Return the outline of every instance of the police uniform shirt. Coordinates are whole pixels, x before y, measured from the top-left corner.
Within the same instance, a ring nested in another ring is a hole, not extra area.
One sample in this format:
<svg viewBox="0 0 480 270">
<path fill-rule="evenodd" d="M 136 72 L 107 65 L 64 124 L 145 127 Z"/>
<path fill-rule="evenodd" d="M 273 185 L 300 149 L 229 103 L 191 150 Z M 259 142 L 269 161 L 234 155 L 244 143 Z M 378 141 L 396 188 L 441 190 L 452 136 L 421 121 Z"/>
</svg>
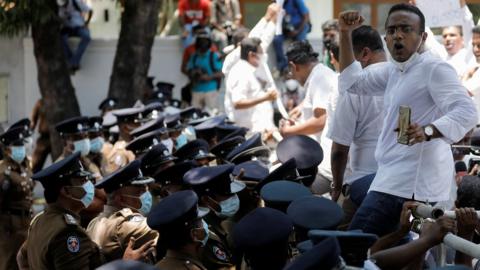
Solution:
<svg viewBox="0 0 480 270">
<path fill-rule="evenodd" d="M 17 264 L 16 259 L 16 254 L 21 245 L 26 240 L 28 227 L 31 218 L 30 211 L 32 203 L 32 195 L 34 183 L 31 179 L 31 171 L 28 163 L 31 163 L 27 159 L 20 165 L 5 159 L 0 161 L 0 250 L 3 250 L 0 254 L 0 269 L 15 269 Z"/>
<path fill-rule="evenodd" d="M 30 269 L 41 270 L 59 270 L 94 269 L 104 263 L 104 259 L 97 245 L 92 241 L 83 228 L 80 227 L 79 216 L 54 204 L 50 204 L 45 211 L 34 218 L 30 227 L 26 245 L 27 256 Z"/>
<path fill-rule="evenodd" d="M 124 140 L 119 140 L 114 144 L 112 148 L 109 152 L 106 157 L 107 161 L 107 165 L 105 169 L 106 173 L 110 174 L 114 172 L 118 169 L 124 166 L 129 163 L 135 159 L 135 155 L 131 151 L 127 150 L 126 149 L 127 142 L 123 141 Z"/>
<path fill-rule="evenodd" d="M 158 233 L 148 227 L 145 217 L 139 213 L 135 213 L 130 208 L 125 208 L 120 210 L 106 204 L 104 212 L 90 222 L 86 231 L 93 241 L 99 246 L 107 261 L 111 261 L 117 259 L 121 259 L 131 237 L 136 238 L 136 243 L 134 249 L 138 248 L 145 243 L 153 239 L 158 239 Z"/>
<path fill-rule="evenodd" d="M 194 258 L 186 254 L 182 253 L 172 250 L 168 250 L 164 258 L 159 262 L 155 265 L 160 269 L 191 270 L 208 270 L 202 264 L 201 262 Z"/>
</svg>

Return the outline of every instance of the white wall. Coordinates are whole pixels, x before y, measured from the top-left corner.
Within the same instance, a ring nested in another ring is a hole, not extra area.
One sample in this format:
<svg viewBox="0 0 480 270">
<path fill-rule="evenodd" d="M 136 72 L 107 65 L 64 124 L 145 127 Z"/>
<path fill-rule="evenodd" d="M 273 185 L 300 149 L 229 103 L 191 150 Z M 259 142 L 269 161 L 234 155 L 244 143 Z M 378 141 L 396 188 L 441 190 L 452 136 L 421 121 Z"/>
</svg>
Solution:
<svg viewBox="0 0 480 270">
<path fill-rule="evenodd" d="M 313 26 L 312 31 L 309 36 L 309 38 L 322 38 L 321 24 L 326 21 L 333 18 L 333 0 L 305 0 L 305 2 L 308 7 L 310 11 L 310 18 Z"/>
<path fill-rule="evenodd" d="M 97 108 L 100 101 L 104 99 L 107 95 L 109 82 L 114 56 L 116 49 L 117 40 L 92 40 L 81 62 L 81 69 L 75 75 L 71 77 L 81 109 L 82 114 L 87 115 L 94 115 L 99 113 Z M 157 38 L 152 49 L 152 60 L 149 74 L 156 77 L 156 81 L 162 80 L 176 83 L 176 90 L 179 94 L 179 89 L 186 84 L 186 77 L 181 74 L 180 69 L 181 53 L 179 45 L 180 43 L 177 38 Z M 21 106 L 23 115 L 28 115 L 35 102 L 40 96 L 37 80 L 37 76 L 32 40 L 29 38 L 24 39 L 25 55 L 25 72 L 23 78 L 25 85 L 24 91 L 27 97 L 25 104 Z"/>
</svg>

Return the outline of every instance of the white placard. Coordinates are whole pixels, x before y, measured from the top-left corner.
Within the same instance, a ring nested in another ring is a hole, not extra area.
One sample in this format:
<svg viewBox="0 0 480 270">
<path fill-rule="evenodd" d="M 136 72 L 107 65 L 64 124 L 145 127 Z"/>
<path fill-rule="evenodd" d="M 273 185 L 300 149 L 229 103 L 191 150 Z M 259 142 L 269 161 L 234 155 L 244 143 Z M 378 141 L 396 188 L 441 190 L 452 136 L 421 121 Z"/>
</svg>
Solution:
<svg viewBox="0 0 480 270">
<path fill-rule="evenodd" d="M 460 6 L 459 0 L 416 0 L 416 4 L 418 8 L 422 11 L 425 16 L 426 20 L 426 25 L 430 27 L 438 27 L 458 25 L 462 25 L 462 21 L 464 14 Z"/>
</svg>

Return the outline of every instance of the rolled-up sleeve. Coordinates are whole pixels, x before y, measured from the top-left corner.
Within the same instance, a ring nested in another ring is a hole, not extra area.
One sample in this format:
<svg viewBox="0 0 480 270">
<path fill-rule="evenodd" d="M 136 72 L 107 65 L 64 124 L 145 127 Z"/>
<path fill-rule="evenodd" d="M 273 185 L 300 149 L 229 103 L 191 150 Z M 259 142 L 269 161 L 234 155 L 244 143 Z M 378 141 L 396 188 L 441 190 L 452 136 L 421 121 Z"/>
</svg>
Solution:
<svg viewBox="0 0 480 270">
<path fill-rule="evenodd" d="M 478 114 L 475 106 L 472 100 L 468 95 L 466 88 L 460 82 L 456 76 L 456 72 L 451 66 L 446 63 L 441 63 L 432 69 L 430 80 L 429 89 L 431 95 L 435 103 L 441 111 L 443 116 L 432 123 L 440 132 L 448 143 L 454 143 L 462 139 L 467 132 L 473 128 L 478 122 Z"/>
<path fill-rule="evenodd" d="M 339 89 L 340 93 L 347 91 L 354 94 L 374 96 L 383 95 L 388 81 L 389 73 L 389 64 L 385 62 L 376 64 L 363 69 L 358 61 L 354 61 L 350 66 L 343 70 L 339 77 Z"/>
</svg>

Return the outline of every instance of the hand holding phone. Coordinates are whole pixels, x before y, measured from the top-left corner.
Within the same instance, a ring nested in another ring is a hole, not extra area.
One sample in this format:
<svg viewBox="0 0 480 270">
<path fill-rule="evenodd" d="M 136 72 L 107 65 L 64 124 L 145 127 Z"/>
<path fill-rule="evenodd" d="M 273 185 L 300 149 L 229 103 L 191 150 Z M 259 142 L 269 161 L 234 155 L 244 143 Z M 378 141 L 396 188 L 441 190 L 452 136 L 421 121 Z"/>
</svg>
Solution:
<svg viewBox="0 0 480 270">
<path fill-rule="evenodd" d="M 409 137 L 407 133 L 408 130 L 410 126 L 411 120 L 411 111 L 410 107 L 401 105 L 399 108 L 398 129 L 397 142 L 401 144 L 408 145 L 409 145 Z"/>
</svg>

